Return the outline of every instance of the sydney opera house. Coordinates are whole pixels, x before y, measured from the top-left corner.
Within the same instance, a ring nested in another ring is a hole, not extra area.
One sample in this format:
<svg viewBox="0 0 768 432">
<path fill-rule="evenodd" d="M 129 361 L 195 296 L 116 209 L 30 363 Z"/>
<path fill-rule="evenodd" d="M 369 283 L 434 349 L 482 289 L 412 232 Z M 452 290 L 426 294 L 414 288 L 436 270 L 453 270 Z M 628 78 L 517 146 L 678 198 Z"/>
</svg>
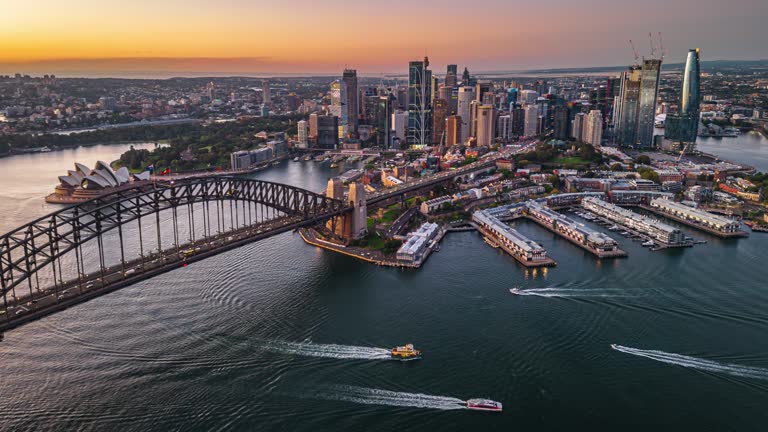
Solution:
<svg viewBox="0 0 768 432">
<path fill-rule="evenodd" d="M 58 176 L 60 184 L 56 186 L 55 192 L 47 197 L 46 201 L 50 203 L 72 203 L 84 201 L 122 188 L 126 188 L 134 185 L 138 182 L 146 182 L 150 180 L 150 172 L 146 171 L 139 174 L 130 174 L 127 168 L 123 167 L 114 171 L 109 164 L 103 161 L 98 161 L 93 169 L 81 163 L 75 163 L 75 170 L 69 170 L 67 175 Z"/>
</svg>

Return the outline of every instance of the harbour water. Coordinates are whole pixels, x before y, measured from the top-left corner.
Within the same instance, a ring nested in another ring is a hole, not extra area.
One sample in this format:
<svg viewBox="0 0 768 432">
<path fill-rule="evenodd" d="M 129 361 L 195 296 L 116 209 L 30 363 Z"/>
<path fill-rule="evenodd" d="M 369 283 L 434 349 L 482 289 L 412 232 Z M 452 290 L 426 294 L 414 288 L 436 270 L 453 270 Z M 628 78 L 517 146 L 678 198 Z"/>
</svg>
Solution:
<svg viewBox="0 0 768 432">
<path fill-rule="evenodd" d="M 764 172 L 768 172 L 768 140 L 764 136 L 757 132 L 750 132 L 737 137 L 719 138 L 698 138 L 697 143 L 697 149 L 708 153 L 715 154 L 725 159 L 745 163 L 755 167 L 759 171 Z"/>
<path fill-rule="evenodd" d="M 488 247 L 476 232 L 451 233 L 420 270 L 402 270 L 375 266 L 306 245 L 297 234 L 287 233 L 222 254 L 117 291 L 6 333 L 0 348 L 0 430 L 283 430 L 288 431 L 507 430 L 762 430 L 768 419 L 768 321 L 765 261 L 768 235 L 753 234 L 749 239 L 724 240 L 682 227 L 686 233 L 709 242 L 689 249 L 652 252 L 627 239 L 615 235 L 628 259 L 603 261 L 532 222 L 520 221 L 514 227 L 544 246 L 559 265 L 551 269 L 526 270 L 501 251 Z M 7 175 L 1 211 L 5 228 L 51 210 L 41 203 L 53 179 L 37 179 L 47 186 L 28 191 L 22 180 Z M 322 191 L 331 172 L 326 163 L 285 162 L 253 176 Z M 403 363 L 387 360 L 386 348 L 408 342 L 425 352 L 422 361 Z M 461 400 L 483 396 L 505 403 L 502 415 L 463 410 Z M 13 159 L 0 160 L 0 170 L 17 169 Z M 522 290 L 519 296 L 508 291 L 518 285 Z"/>
</svg>

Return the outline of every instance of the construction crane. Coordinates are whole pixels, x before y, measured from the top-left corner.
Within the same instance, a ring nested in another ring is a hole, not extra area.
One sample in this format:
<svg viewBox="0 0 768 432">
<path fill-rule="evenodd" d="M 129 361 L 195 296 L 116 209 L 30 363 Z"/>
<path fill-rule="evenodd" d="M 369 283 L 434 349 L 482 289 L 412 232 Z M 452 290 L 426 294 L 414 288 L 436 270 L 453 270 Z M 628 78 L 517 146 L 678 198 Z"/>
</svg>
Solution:
<svg viewBox="0 0 768 432">
<path fill-rule="evenodd" d="M 689 143 L 685 143 L 685 144 L 678 157 L 676 161 L 678 164 L 684 155 L 689 145 Z"/>
<path fill-rule="evenodd" d="M 653 39 L 652 33 L 649 32 L 649 38 L 650 48 L 651 58 L 654 59 L 655 59 L 655 53 L 656 51 Z"/>
<path fill-rule="evenodd" d="M 635 63 L 639 63 L 639 56 L 634 44 L 632 40 L 630 38 L 629 43 L 631 48 L 634 56 Z"/>
<path fill-rule="evenodd" d="M 660 55 L 662 60 L 664 59 L 665 55 L 665 53 L 662 38 L 662 33 L 660 32 L 658 32 L 658 40 Z"/>
</svg>

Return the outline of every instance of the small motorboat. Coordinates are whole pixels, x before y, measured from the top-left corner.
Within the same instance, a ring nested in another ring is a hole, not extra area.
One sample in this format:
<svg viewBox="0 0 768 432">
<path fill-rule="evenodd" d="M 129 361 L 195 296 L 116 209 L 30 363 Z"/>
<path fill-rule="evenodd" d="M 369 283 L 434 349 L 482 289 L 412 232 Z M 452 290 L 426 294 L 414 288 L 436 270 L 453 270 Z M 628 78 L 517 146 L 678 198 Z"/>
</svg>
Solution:
<svg viewBox="0 0 768 432">
<path fill-rule="evenodd" d="M 300 159 L 297 155 L 293 160 L 295 162 L 301 161 L 300 160 Z"/>
<path fill-rule="evenodd" d="M 651 240 L 649 240 L 642 243 L 640 244 L 644 247 L 651 247 L 655 245 L 655 243 Z"/>
<path fill-rule="evenodd" d="M 509 290 L 511 294 L 516 295 L 523 295 L 521 287 L 515 287 Z"/>
<path fill-rule="evenodd" d="M 487 399 L 471 399 L 466 401 L 467 408 L 473 410 L 483 411 L 502 412 L 502 404 L 499 402 Z"/>
<path fill-rule="evenodd" d="M 397 346 L 391 349 L 391 357 L 396 360 L 405 361 L 416 360 L 421 359 L 421 350 L 414 350 L 414 345 L 409 343 L 403 346 Z"/>
</svg>

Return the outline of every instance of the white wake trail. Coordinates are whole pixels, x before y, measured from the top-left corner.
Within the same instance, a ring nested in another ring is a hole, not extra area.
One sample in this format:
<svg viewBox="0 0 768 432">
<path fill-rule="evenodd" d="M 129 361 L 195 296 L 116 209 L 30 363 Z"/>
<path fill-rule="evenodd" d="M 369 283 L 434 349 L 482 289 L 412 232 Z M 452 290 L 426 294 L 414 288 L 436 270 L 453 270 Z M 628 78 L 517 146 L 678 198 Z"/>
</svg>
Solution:
<svg viewBox="0 0 768 432">
<path fill-rule="evenodd" d="M 460 399 L 454 397 L 430 395 L 418 393 L 410 393 L 354 386 L 335 386 L 332 393 L 319 395 L 322 399 L 343 401 L 348 402 L 372 405 L 378 405 L 402 407 L 411 407 L 444 410 L 451 410 L 466 409 L 466 402 Z"/>
<path fill-rule="evenodd" d="M 283 354 L 291 354 L 311 357 L 345 359 L 378 360 L 390 360 L 391 356 L 389 350 L 381 348 L 330 344 L 317 344 L 308 342 L 304 343 L 280 342 L 274 341 L 263 344 L 262 348 L 266 350 Z"/>
<path fill-rule="evenodd" d="M 619 294 L 625 292 L 625 291 L 617 289 L 574 289 L 552 288 L 533 288 L 522 290 L 523 289 L 511 290 L 510 291 L 513 295 L 527 296 L 534 296 L 550 298 L 561 297 L 561 298 L 572 297 L 576 298 L 591 297 L 633 297 L 632 295 L 624 294 Z"/>
<path fill-rule="evenodd" d="M 645 350 L 613 344 L 611 346 L 614 350 L 633 355 L 639 356 L 666 363 L 688 368 L 696 369 L 748 378 L 764 380 L 768 380 L 768 369 L 762 368 L 723 363 L 684 355 L 654 350 Z"/>
</svg>

